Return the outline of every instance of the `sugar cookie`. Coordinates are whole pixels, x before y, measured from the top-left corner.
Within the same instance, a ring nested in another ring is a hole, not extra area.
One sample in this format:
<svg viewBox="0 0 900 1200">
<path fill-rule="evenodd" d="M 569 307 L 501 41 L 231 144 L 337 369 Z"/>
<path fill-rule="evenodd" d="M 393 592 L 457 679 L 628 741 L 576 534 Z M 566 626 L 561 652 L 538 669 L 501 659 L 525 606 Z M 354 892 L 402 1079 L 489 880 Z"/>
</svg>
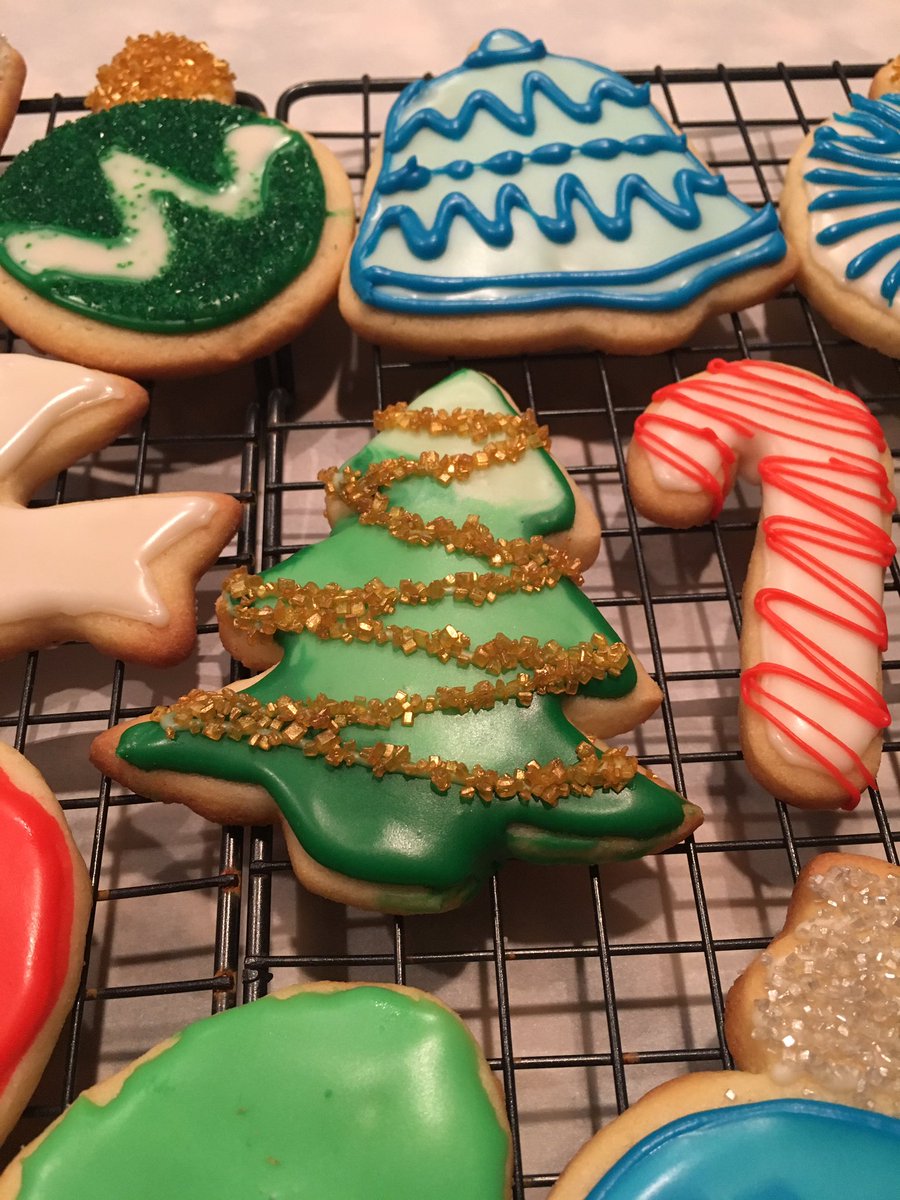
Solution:
<svg viewBox="0 0 900 1200">
<path fill-rule="evenodd" d="M 363 220 L 341 284 L 340 307 L 348 323 L 371 340 L 437 353 L 515 353 L 579 345 L 626 353 L 651 353 L 673 347 L 689 337 L 707 316 L 754 304 L 779 291 L 795 269 L 771 204 L 755 211 L 738 200 L 649 102 L 649 85 L 635 87 L 620 75 L 584 60 L 549 54 L 543 42 L 510 30 L 494 30 L 454 71 L 410 85 L 394 104 L 367 179 Z"/>
<path fill-rule="evenodd" d="M 6 1138 L 32 1094 L 53 1049 L 73 1001 L 80 978 L 91 895 L 88 873 L 68 830 L 63 813 L 39 772 L 12 748 L 0 742 L 0 843 L 4 865 L 0 875 L 0 1122 L 0 1144 Z"/>
<path fill-rule="evenodd" d="M 248 109 L 201 100 L 160 99 L 120 105 L 60 126 L 16 158 L 0 179 L 0 316 L 16 333 L 44 351 L 87 365 L 139 377 L 213 373 L 281 346 L 312 319 L 335 292 L 340 269 L 352 235 L 354 215 L 348 178 L 330 151 L 304 135 Z"/>
<path fill-rule="evenodd" d="M 783 364 L 749 360 L 730 364 L 715 359 L 703 373 L 660 389 L 636 424 L 628 459 L 628 480 L 637 509 L 652 520 L 681 529 L 717 516 L 737 474 L 762 486 L 762 511 L 743 594 L 741 740 L 751 773 L 777 797 L 804 807 L 854 808 L 862 788 L 873 784 L 880 760 L 882 731 L 890 720 L 881 692 L 881 655 L 888 641 L 883 603 L 884 571 L 892 559 L 893 464 L 880 427 L 861 400 L 809 373 Z"/>
<path fill-rule="evenodd" d="M 806 138 L 790 161 L 781 201 L 783 230 L 798 258 L 797 285 L 836 329 L 888 355 L 900 358 L 900 306 L 895 302 L 900 283 L 900 176 L 896 173 L 900 143 L 900 94 L 894 91 L 873 99 L 855 94 L 850 97 L 850 112 L 836 114 Z"/>
<path fill-rule="evenodd" d="M 211 493 L 168 493 L 27 508 L 32 491 L 89 451 L 104 447 L 146 410 L 147 393 L 128 379 L 91 372 L 71 364 L 19 354 L 0 355 L 0 539 L 9 570 L 9 582 L 0 594 L 0 659 L 67 640 L 83 640 L 119 658 L 162 666 L 182 660 L 194 646 L 196 622 L 193 594 L 196 583 L 237 529 L 242 508 L 232 497 Z"/>
<path fill-rule="evenodd" d="M 509 1132 L 500 1091 L 479 1049 L 458 1017 L 434 998 L 413 988 L 322 983 L 287 990 L 194 1024 L 113 1077 L 86 1091 L 47 1133 L 21 1152 L 0 1179 L 0 1200 L 58 1197 L 74 1200 L 158 1200 L 163 1197 L 227 1195 L 329 1200 L 420 1200 L 425 1191 L 435 1200 L 506 1200 L 510 1195 L 511 1152 Z"/>
<path fill-rule="evenodd" d="M 897 1195 L 897 1170 L 900 1159 L 900 941 L 900 868 L 862 855 L 825 854 L 812 861 L 798 878 L 784 930 L 738 980 L 727 997 L 726 1038 L 741 1071 L 692 1074 L 656 1088 L 593 1138 L 574 1158 L 551 1193 L 551 1200 L 718 1200 L 739 1193 L 748 1200 L 789 1196 L 794 1200 L 836 1200 L 861 1194 L 872 1200 L 890 1200 Z"/>
<path fill-rule="evenodd" d="M 335 527 L 331 536 L 255 579 L 237 573 L 220 608 L 223 641 L 235 654 L 271 669 L 245 686 L 190 696 L 129 727 L 119 726 L 95 740 L 91 758 L 100 768 L 139 793 L 182 802 L 214 821 L 283 822 L 295 871 L 309 888 L 335 900 L 391 912 L 438 911 L 461 904 L 508 856 L 543 862 L 592 862 L 636 856 L 674 844 L 700 823 L 700 811 L 639 768 L 625 750 L 597 750 L 582 734 L 607 737 L 631 727 L 657 707 L 658 691 L 577 585 L 578 564 L 552 541 L 561 534 L 564 546 L 581 523 L 570 482 L 546 451 L 546 434 L 484 375 L 461 370 L 407 406 L 397 406 L 376 420 L 382 431 L 342 470 L 325 473 Z M 356 511 L 339 520 L 338 500 Z"/>
</svg>

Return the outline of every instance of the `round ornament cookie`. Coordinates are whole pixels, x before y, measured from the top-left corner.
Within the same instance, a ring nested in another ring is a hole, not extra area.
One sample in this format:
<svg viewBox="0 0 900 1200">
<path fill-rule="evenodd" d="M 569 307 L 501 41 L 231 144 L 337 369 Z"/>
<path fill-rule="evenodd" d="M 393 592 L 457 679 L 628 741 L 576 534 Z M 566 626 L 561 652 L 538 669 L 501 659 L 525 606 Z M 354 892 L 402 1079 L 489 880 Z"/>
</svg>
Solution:
<svg viewBox="0 0 900 1200">
<path fill-rule="evenodd" d="M 723 176 L 712 173 L 650 102 L 650 85 L 636 86 L 614 72 L 582 59 L 556 55 L 514 30 L 502 29 L 488 33 L 457 69 L 410 85 L 394 104 L 367 179 L 360 228 L 341 282 L 340 309 L 351 326 L 370 340 L 441 354 L 527 353 L 567 346 L 588 346 L 619 353 L 655 353 L 687 339 L 708 316 L 755 304 L 779 291 L 793 276 L 794 264 L 771 204 L 754 211 L 729 192 Z"/>
<path fill-rule="evenodd" d="M 85 640 L 101 651 L 124 659 L 163 667 L 183 660 L 192 650 L 196 637 L 195 585 L 233 535 L 241 519 L 241 505 L 230 496 L 213 493 L 173 493 L 149 494 L 31 508 L 27 503 L 36 488 L 90 452 L 107 445 L 146 411 L 148 394 L 132 381 L 61 362 L 18 353 L 0 355 L 0 541 L 11 571 L 10 583 L 0 592 L 0 660 L 67 640 Z"/>
<path fill-rule="evenodd" d="M 551 1193 L 551 1200 L 768 1200 L 837 1200 L 862 1194 L 869 1200 L 893 1200 L 897 1193 L 900 1144 L 900 868 L 869 857 L 827 853 L 807 864 L 796 883 L 784 929 L 730 989 L 726 1008 L 726 1036 L 739 1071 L 691 1074 L 654 1089 L 588 1142 L 566 1168 Z"/>
<path fill-rule="evenodd" d="M 797 285 L 836 329 L 886 354 L 900 358 L 900 305 L 896 301 L 900 283 L 900 90 L 875 96 L 851 95 L 849 112 L 838 113 L 807 136 L 790 161 L 781 201 L 783 231 L 798 258 Z"/>
<path fill-rule="evenodd" d="M 30 1098 L 53 1049 L 76 994 L 81 972 L 91 893 L 87 871 L 68 830 L 63 813 L 39 772 L 12 748 L 0 742 L 0 848 L 4 857 L 0 876 L 0 1124 L 0 1144 L 4 1141 Z"/>
<path fill-rule="evenodd" d="M 331 899 L 389 912 L 437 912 L 461 904 L 509 857 L 539 862 L 594 862 L 634 857 L 670 846 L 698 826 L 702 814 L 625 753 L 590 741 L 621 733 L 649 715 L 659 703 L 659 692 L 581 589 L 577 551 L 597 551 L 596 527 L 547 449 L 547 435 L 490 380 L 475 371 L 459 371 L 411 403 L 376 416 L 377 436 L 341 469 L 325 472 L 332 535 L 258 577 L 235 574 L 220 605 L 221 636 L 229 649 L 263 676 L 218 692 L 195 692 L 129 726 L 118 726 L 94 741 L 94 764 L 140 794 L 185 803 L 206 818 L 224 822 L 282 823 L 296 874 L 305 885 Z"/>
<path fill-rule="evenodd" d="M 808 808 L 855 808 L 861 789 L 874 784 L 890 715 L 881 693 L 881 656 L 887 645 L 887 624 L 883 605 L 884 573 L 895 552 L 890 533 L 894 508 L 893 463 L 878 422 L 859 398 L 803 370 L 773 362 L 712 360 L 704 372 L 660 389 L 637 421 L 628 456 L 628 481 L 636 507 L 646 518 L 682 529 L 716 518 L 738 475 L 762 488 L 760 519 L 744 588 L 741 645 L 741 743 L 750 772 L 778 798 Z"/>
<path fill-rule="evenodd" d="M 122 1072 L 86 1091 L 43 1136 L 24 1149 L 0 1178 L 0 1199 L 133 1200 L 262 1196 L 288 1200 L 362 1200 L 390 1196 L 391 1200 L 462 1200 L 509 1200 L 511 1167 L 510 1137 L 501 1094 L 483 1055 L 458 1017 L 434 998 L 416 989 L 383 985 L 322 983 L 286 990 L 197 1023 L 157 1047 Z"/>
<path fill-rule="evenodd" d="M 20 154 L 0 179 L 0 316 L 14 332 L 43 350 L 83 364 L 135 376 L 175 376 L 215 372 L 281 346 L 310 321 L 334 293 L 355 220 L 349 182 L 333 154 L 310 138 L 251 110 L 204 100 L 159 99 L 119 105 L 61 126 Z"/>
</svg>

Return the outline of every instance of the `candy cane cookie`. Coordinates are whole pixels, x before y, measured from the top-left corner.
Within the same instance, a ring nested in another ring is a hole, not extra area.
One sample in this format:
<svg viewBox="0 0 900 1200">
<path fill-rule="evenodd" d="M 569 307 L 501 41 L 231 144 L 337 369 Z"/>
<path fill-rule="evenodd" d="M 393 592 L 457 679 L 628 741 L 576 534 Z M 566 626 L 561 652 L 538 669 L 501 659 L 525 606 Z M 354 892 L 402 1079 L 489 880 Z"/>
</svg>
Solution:
<svg viewBox="0 0 900 1200">
<path fill-rule="evenodd" d="M 741 640 L 741 741 L 750 771 L 775 796 L 803 807 L 854 808 L 862 788 L 873 785 L 889 714 L 881 693 L 881 656 L 888 638 L 882 601 L 884 572 L 895 550 L 889 533 L 894 506 L 892 461 L 879 425 L 858 397 L 800 369 L 778 363 L 713 361 L 703 373 L 660 389 L 637 422 L 628 460 L 628 479 L 637 509 L 654 521 L 683 529 L 717 517 L 737 475 L 762 486 L 761 515 L 743 594 L 744 625 Z"/>
<path fill-rule="evenodd" d="M 5 1139 L 31 1095 L 48 1060 L 73 1001 L 80 977 L 91 893 L 87 871 L 70 834 L 63 813 L 39 772 L 12 748 L 0 742 L 0 849 L 4 858 L 0 879 L 0 1142 Z"/>
<path fill-rule="evenodd" d="M 812 861 L 799 876 L 784 929 L 730 989 L 726 1009 L 726 1036 L 739 1070 L 688 1075 L 655 1088 L 587 1143 L 564 1170 L 550 1200 L 717 1200 L 738 1195 L 749 1200 L 790 1196 L 792 1200 L 835 1200 L 863 1194 L 869 1200 L 894 1200 L 900 1162 L 900 907 L 900 869 L 864 856 L 827 854 Z"/>
</svg>

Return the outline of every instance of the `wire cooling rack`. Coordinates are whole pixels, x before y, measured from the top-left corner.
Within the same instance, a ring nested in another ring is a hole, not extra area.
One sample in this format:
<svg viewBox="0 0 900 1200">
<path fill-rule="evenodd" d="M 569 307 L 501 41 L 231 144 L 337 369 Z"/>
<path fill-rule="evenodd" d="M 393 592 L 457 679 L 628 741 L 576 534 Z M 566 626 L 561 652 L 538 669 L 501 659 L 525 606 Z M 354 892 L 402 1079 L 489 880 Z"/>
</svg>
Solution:
<svg viewBox="0 0 900 1200">
<path fill-rule="evenodd" d="M 98 780 L 86 761 L 88 742 L 106 724 L 143 713 L 195 685 L 218 686 L 241 673 L 222 652 L 211 617 L 220 579 L 235 563 L 259 570 L 326 534 L 317 470 L 348 456 L 369 437 L 371 409 L 412 397 L 447 373 L 449 361 L 405 360 L 355 342 L 333 310 L 291 347 L 223 378 L 155 388 L 149 414 L 134 433 L 61 476 L 39 503 L 196 486 L 231 491 L 247 504 L 236 543 L 200 587 L 199 651 L 187 665 L 166 673 L 122 666 L 78 645 L 25 656 L 0 668 L 0 727 L 43 771 L 59 794 L 89 864 L 96 893 L 84 980 L 57 1056 L 5 1154 L 33 1135 L 80 1090 L 194 1019 L 302 979 L 397 980 L 432 990 L 463 1015 L 502 1081 L 514 1137 L 514 1196 L 541 1197 L 583 1139 L 650 1087 L 685 1071 L 732 1065 L 723 1032 L 723 999 L 733 978 L 780 927 L 792 884 L 803 862 L 821 849 L 855 848 L 896 862 L 900 820 L 899 741 L 889 732 L 879 783 L 852 815 L 807 814 L 773 802 L 749 777 L 740 760 L 737 721 L 740 592 L 755 528 L 758 497 L 737 490 L 717 523 L 678 533 L 649 526 L 637 516 L 622 485 L 624 454 L 635 419 L 656 387 L 702 368 L 710 357 L 771 357 L 814 370 L 863 396 L 883 422 L 896 457 L 900 450 L 899 365 L 839 337 L 791 290 L 762 308 L 709 322 L 686 348 L 645 359 L 571 353 L 477 362 L 551 427 L 556 452 L 592 498 L 604 519 L 604 545 L 585 588 L 652 671 L 664 692 L 661 713 L 630 739 L 646 762 L 707 811 L 697 837 L 655 859 L 594 869 L 509 864 L 466 909 L 439 917 L 385 918 L 340 907 L 306 894 L 292 878 L 280 836 L 267 828 L 216 830 L 180 808 L 148 803 Z M 783 169 L 802 134 L 844 102 L 854 80 L 870 78 L 874 65 L 637 72 L 628 77 L 652 85 L 656 102 L 749 204 L 777 198 Z M 300 84 L 281 95 L 276 114 L 328 142 L 360 186 L 389 103 L 407 81 L 363 79 Z M 23 102 L 14 137 L 21 146 L 83 108 L 80 99 Z M 886 600 L 890 627 L 897 632 L 900 578 L 893 563 Z M 885 661 L 885 694 L 895 698 L 900 660 L 894 640 Z M 6 351 L 27 349 L 9 332 Z"/>
</svg>

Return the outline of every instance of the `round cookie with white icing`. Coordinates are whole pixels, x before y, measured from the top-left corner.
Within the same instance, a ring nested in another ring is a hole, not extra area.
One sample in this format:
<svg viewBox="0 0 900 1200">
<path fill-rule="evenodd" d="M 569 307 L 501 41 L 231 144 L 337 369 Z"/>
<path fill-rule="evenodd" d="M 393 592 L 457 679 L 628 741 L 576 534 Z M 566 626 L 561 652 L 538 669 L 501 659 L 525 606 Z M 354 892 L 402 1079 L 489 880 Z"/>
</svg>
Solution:
<svg viewBox="0 0 900 1200">
<path fill-rule="evenodd" d="M 900 928 L 896 917 L 900 900 L 900 868 L 862 855 L 825 854 L 810 862 L 797 881 L 784 930 L 731 988 L 726 1006 L 726 1036 L 740 1071 L 692 1074 L 655 1088 L 588 1142 L 563 1171 L 550 1200 L 716 1200 L 735 1195 L 735 1179 L 745 1200 L 787 1196 L 801 1200 L 837 1200 L 861 1193 L 873 1200 L 889 1200 L 896 1195 L 900 1145 Z"/>
<path fill-rule="evenodd" d="M 29 1099 L 52 1052 L 74 998 L 80 977 L 92 893 L 85 865 L 71 837 L 62 810 L 39 772 L 12 748 L 0 742 L 0 842 L 4 861 L 0 879 L 0 1024 L 0 1144 L 4 1141 Z"/>
<path fill-rule="evenodd" d="M 900 358 L 900 303 L 896 300 L 900 286 L 900 196 L 900 87 L 885 93 L 877 86 L 870 97 L 852 94 L 850 112 L 838 113 L 807 136 L 790 161 L 781 201 L 783 231 L 798 258 L 797 285 L 836 329 L 886 354 Z"/>
<path fill-rule="evenodd" d="M 662 388 L 637 422 L 628 457 L 628 480 L 637 510 L 654 521 L 682 529 L 716 518 L 737 474 L 763 488 L 760 520 L 743 593 L 741 736 L 745 758 L 753 775 L 777 797 L 806 808 L 854 808 L 861 790 L 874 782 L 889 714 L 881 693 L 881 655 L 888 641 L 883 603 L 884 572 L 895 552 L 890 532 L 894 506 L 892 459 L 877 421 L 858 397 L 800 369 L 772 362 L 713 360 L 705 372 Z"/>
<path fill-rule="evenodd" d="M 707 316 L 756 303 L 779 291 L 792 277 L 794 265 L 771 204 L 755 211 L 736 199 L 649 102 L 649 85 L 637 87 L 618 74 L 585 60 L 551 54 L 542 43 L 511 30 L 494 30 L 454 70 L 409 86 L 394 104 L 367 179 L 362 222 L 341 283 L 340 308 L 351 326 L 371 340 L 437 353 L 513 353 L 585 345 L 619 353 L 651 353 L 673 347 L 689 337 Z"/>
<path fill-rule="evenodd" d="M 94 741 L 94 764 L 140 794 L 182 803 L 217 822 L 282 823 L 296 874 L 312 890 L 337 901 L 389 912 L 435 912 L 457 906 L 474 894 L 497 866 L 510 856 L 536 862 L 593 862 L 638 856 L 674 844 L 699 824 L 700 813 L 624 752 L 586 739 L 620 734 L 655 710 L 659 692 L 582 591 L 572 547 L 597 546 L 596 536 L 576 503 L 571 483 L 547 451 L 547 434 L 483 374 L 461 370 L 413 401 L 377 416 L 378 435 L 343 468 L 324 473 L 335 524 L 331 536 L 255 578 L 238 572 L 227 585 L 220 611 L 224 643 L 265 675 L 218 692 L 194 693 L 129 726 L 119 725 Z"/>
<path fill-rule="evenodd" d="M 241 505 L 230 496 L 213 493 L 159 493 L 30 508 L 27 503 L 37 487 L 88 453 L 106 446 L 146 411 L 148 394 L 129 379 L 87 370 L 72 364 L 20 354 L 0 355 L 0 538 L 10 579 L 0 594 L 0 659 L 69 640 L 87 641 L 103 652 L 128 660 L 163 666 L 180 661 L 190 653 L 196 639 L 195 585 L 232 537 L 240 521 Z"/>
<path fill-rule="evenodd" d="M 0 180 L 0 316 L 19 335 L 44 350 L 87 365 L 138 376 L 178 376 L 218 371 L 280 346 L 306 325 L 332 296 L 352 234 L 354 215 L 348 179 L 332 153 L 309 137 L 247 109 L 200 100 L 161 99 L 120 105 L 62 126 L 18 156 Z"/>
<path fill-rule="evenodd" d="M 374 1196 L 419 1200 L 425 1192 L 435 1200 L 507 1200 L 511 1194 L 510 1137 L 501 1092 L 478 1046 L 458 1017 L 435 998 L 416 989 L 386 985 L 321 983 L 286 990 L 192 1025 L 121 1072 L 85 1092 L 45 1134 L 22 1151 L 0 1178 L 0 1200 L 45 1200 L 52 1195 L 77 1200 L 156 1200 L 160 1197 L 264 1196 L 287 1200 L 369 1200 Z"/>
</svg>

